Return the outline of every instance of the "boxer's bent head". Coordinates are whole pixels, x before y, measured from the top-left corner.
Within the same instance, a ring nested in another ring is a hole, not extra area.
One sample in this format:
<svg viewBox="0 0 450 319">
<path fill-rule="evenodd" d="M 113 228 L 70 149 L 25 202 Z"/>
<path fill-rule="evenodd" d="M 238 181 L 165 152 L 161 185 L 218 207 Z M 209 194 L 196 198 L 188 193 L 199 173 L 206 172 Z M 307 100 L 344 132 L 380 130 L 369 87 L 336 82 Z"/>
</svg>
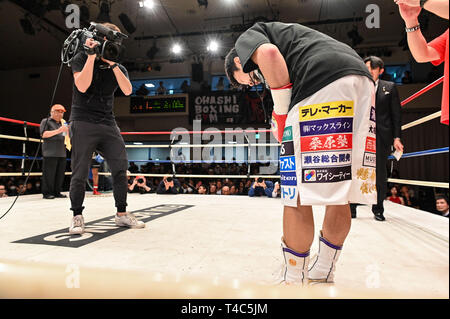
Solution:
<svg viewBox="0 0 450 319">
<path fill-rule="evenodd" d="M 236 88 L 241 88 L 244 86 L 255 86 L 261 83 L 262 76 L 257 74 L 257 70 L 252 71 L 248 73 L 245 73 L 241 64 L 240 58 L 238 56 L 235 48 L 232 48 L 225 58 L 225 71 L 231 85 Z"/>
</svg>

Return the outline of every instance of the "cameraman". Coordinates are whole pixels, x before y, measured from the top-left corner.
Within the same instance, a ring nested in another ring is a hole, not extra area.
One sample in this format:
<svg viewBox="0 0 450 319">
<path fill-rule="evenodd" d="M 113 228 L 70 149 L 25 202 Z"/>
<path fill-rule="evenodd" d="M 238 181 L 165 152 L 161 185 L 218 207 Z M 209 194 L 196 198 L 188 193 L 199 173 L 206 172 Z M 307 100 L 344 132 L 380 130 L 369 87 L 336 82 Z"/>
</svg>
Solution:
<svg viewBox="0 0 450 319">
<path fill-rule="evenodd" d="M 181 189 L 181 187 L 180 182 L 176 179 L 171 178 L 173 177 L 164 177 L 162 181 L 160 183 L 156 191 L 157 194 L 176 194 L 180 193 Z"/>
<path fill-rule="evenodd" d="M 121 65 L 97 56 L 94 48 L 100 43 L 89 37 L 85 42 L 86 52 L 78 52 L 74 57 L 71 63 L 74 80 L 72 102 L 70 130 L 72 145 L 71 163 L 72 169 L 72 176 L 70 186 L 71 209 L 74 215 L 69 231 L 70 234 L 82 234 L 84 230 L 84 220 L 82 215 L 86 181 L 88 176 L 92 153 L 97 149 L 107 161 L 111 170 L 113 185 L 113 191 L 117 213 L 115 217 L 116 225 L 135 228 L 142 228 L 146 225 L 137 219 L 130 213 L 126 211 L 127 201 L 127 178 L 126 173 L 128 165 L 127 155 L 124 142 L 114 118 L 113 111 L 114 94 L 118 86 L 126 96 L 132 94 L 132 89 L 127 70 Z M 109 23 L 104 23 L 103 26 L 115 31 L 121 32 L 118 27 Z"/>
<path fill-rule="evenodd" d="M 154 187 L 150 180 L 148 182 L 144 176 L 136 176 L 132 181 L 132 183 L 130 179 L 128 182 L 128 192 L 132 193 L 134 192 L 142 194 L 149 193 L 153 191 Z"/>
<path fill-rule="evenodd" d="M 255 178 L 255 180 L 252 184 L 248 192 L 248 196 L 250 197 L 259 196 L 266 196 L 270 198 L 273 196 L 274 187 L 273 182 L 269 181 L 265 181 L 263 178 L 259 177 L 260 178 Z"/>
</svg>

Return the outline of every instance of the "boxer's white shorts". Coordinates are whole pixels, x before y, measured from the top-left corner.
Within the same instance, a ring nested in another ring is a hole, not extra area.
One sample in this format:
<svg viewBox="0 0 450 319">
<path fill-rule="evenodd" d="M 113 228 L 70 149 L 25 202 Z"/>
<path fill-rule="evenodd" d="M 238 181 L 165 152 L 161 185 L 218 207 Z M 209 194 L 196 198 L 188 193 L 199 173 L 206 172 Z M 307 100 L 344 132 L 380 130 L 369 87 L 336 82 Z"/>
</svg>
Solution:
<svg viewBox="0 0 450 319">
<path fill-rule="evenodd" d="M 301 205 L 342 205 L 351 202 L 366 204 L 376 204 L 377 199 L 376 186 L 376 155 L 375 90 L 373 82 L 365 76 L 350 75 L 337 80 L 297 104 L 289 111 L 286 123 L 280 155 L 281 195 L 283 205 L 296 207 L 298 195 Z"/>
</svg>

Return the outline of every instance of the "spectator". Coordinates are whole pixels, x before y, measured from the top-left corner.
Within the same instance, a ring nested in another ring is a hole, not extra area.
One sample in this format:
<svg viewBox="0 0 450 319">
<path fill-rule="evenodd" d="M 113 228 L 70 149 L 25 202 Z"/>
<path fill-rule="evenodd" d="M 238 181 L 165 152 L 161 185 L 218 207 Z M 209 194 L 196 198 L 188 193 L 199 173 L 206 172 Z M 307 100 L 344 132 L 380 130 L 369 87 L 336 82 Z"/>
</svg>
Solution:
<svg viewBox="0 0 450 319">
<path fill-rule="evenodd" d="M 235 185 L 232 185 L 230 188 L 230 194 L 233 195 L 238 195 L 238 191 Z"/>
<path fill-rule="evenodd" d="M 404 75 L 402 78 L 402 84 L 408 84 L 412 83 L 412 80 L 410 71 L 406 71 L 405 70 Z"/>
<path fill-rule="evenodd" d="M 66 111 L 64 107 L 58 103 L 52 106 L 50 113 L 50 117 L 43 119 L 40 124 L 40 133 L 43 139 L 42 150 L 43 159 L 42 176 L 42 191 L 44 199 L 64 198 L 68 196 L 61 194 L 62 189 L 62 185 L 64 181 L 66 165 L 66 150 L 65 139 L 69 131 L 68 126 L 64 125 L 63 115 Z"/>
<path fill-rule="evenodd" d="M 217 180 L 216 185 L 216 193 L 217 195 L 221 195 L 222 193 L 222 189 L 223 185 L 221 180 Z M 221 174 L 216 174 L 219 175 Z M 217 165 L 216 167 L 218 167 Z"/>
<path fill-rule="evenodd" d="M 187 80 L 184 80 L 180 88 L 183 94 L 184 93 L 188 93 L 190 88 L 189 84 L 188 84 Z"/>
<path fill-rule="evenodd" d="M 159 86 L 156 91 L 157 95 L 166 95 L 167 93 L 167 89 L 164 87 L 163 82 L 164 81 L 160 81 L 159 84 Z"/>
<path fill-rule="evenodd" d="M 403 198 L 405 205 L 410 207 L 419 208 L 419 206 L 417 200 L 414 195 L 414 191 L 410 189 L 409 188 L 407 185 L 403 185 L 402 187 L 401 185 L 400 192 L 402 198 Z"/>
<path fill-rule="evenodd" d="M 186 182 L 182 183 L 182 190 L 184 194 L 188 194 L 197 193 L 197 192 L 194 186 L 188 181 L 189 182 Z"/>
<path fill-rule="evenodd" d="M 149 90 L 145 87 L 145 84 L 142 84 L 136 92 L 135 94 L 139 96 L 145 96 L 149 94 Z"/>
<path fill-rule="evenodd" d="M 6 189 L 5 185 L 1 184 L 0 185 L 0 198 L 5 198 L 9 196 L 6 193 Z"/>
<path fill-rule="evenodd" d="M 198 194 L 207 194 L 207 190 L 205 186 L 204 185 L 200 185 L 198 189 Z"/>
<path fill-rule="evenodd" d="M 255 178 L 255 180 L 252 184 L 248 192 L 248 196 L 250 197 L 259 196 L 263 196 L 272 197 L 272 195 L 274 188 L 273 183 L 269 181 L 265 181 L 264 179 L 260 178 Z"/>
<path fill-rule="evenodd" d="M 223 186 L 221 190 L 221 195 L 231 195 L 229 186 Z"/>
<path fill-rule="evenodd" d="M 409 48 L 415 60 L 420 63 L 429 62 L 436 66 L 444 62 L 444 80 L 441 110 L 441 123 L 449 125 L 449 31 L 448 29 L 441 35 L 428 43 L 421 32 L 418 18 L 422 8 L 439 16 L 445 19 L 449 20 L 449 1 L 435 0 L 420 1 L 414 0 L 399 0 L 395 2 L 399 7 L 400 14 L 405 22 L 406 27 L 407 39 Z"/>
<path fill-rule="evenodd" d="M 223 91 L 225 87 L 224 84 L 224 78 L 222 77 L 220 77 L 217 84 L 216 85 L 216 89 L 219 91 Z"/>
<path fill-rule="evenodd" d="M 181 192 L 181 186 L 179 181 L 178 180 L 171 177 L 164 177 L 162 181 L 160 183 L 156 191 L 157 194 L 177 194 Z"/>
<path fill-rule="evenodd" d="M 403 198 L 398 196 L 399 193 L 398 188 L 397 186 L 392 186 L 390 192 L 391 192 L 391 196 L 387 197 L 387 200 L 398 204 L 405 205 Z"/>
<path fill-rule="evenodd" d="M 32 182 L 27 182 L 26 187 L 26 193 L 29 194 L 36 194 L 37 192 Z"/>
<path fill-rule="evenodd" d="M 139 168 L 134 162 L 130 162 L 130 165 L 128 170 L 132 173 L 137 173 L 139 172 Z"/>
<path fill-rule="evenodd" d="M 448 198 L 445 195 L 439 194 L 436 197 L 436 209 L 438 214 L 448 218 L 449 216 L 449 202 Z"/>
<path fill-rule="evenodd" d="M 217 194 L 217 188 L 215 183 L 211 183 L 210 186 L 209 190 L 209 194 L 213 194 L 213 195 Z"/>
<path fill-rule="evenodd" d="M 129 178 L 128 181 L 128 191 L 129 193 L 133 193 L 133 192 L 142 194 L 149 193 L 153 191 L 154 191 L 154 187 L 151 181 L 146 179 L 144 176 L 137 176 L 133 179 Z"/>
</svg>

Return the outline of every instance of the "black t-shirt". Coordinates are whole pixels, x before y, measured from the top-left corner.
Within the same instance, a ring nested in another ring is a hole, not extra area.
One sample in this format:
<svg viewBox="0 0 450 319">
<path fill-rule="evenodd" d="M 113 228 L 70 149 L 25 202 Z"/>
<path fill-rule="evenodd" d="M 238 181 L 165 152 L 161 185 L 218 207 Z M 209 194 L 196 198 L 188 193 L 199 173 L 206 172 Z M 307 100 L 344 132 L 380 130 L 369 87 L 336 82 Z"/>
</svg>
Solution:
<svg viewBox="0 0 450 319">
<path fill-rule="evenodd" d="M 372 79 L 371 75 L 360 56 L 350 47 L 320 32 L 301 25 L 293 23 L 289 24 L 277 22 L 264 23 L 260 22 L 254 25 L 242 34 L 236 42 L 235 48 L 243 66 L 243 71 L 247 73 L 259 67 L 251 59 L 252 55 L 259 46 L 265 43 L 275 44 L 285 59 L 293 87 L 290 109 L 297 103 L 310 96 L 322 88 L 338 79 L 348 75 L 362 75 Z"/>
<path fill-rule="evenodd" d="M 70 121 L 77 120 L 95 123 L 99 123 L 111 125 L 116 125 L 113 112 L 114 93 L 118 87 L 117 81 L 112 69 L 108 68 L 103 68 L 110 66 L 99 60 L 95 60 L 92 81 L 90 86 L 85 93 L 80 92 L 74 82 L 73 87 L 72 108 L 71 110 Z M 79 52 L 74 57 L 71 63 L 73 73 L 77 72 L 81 72 L 87 59 L 87 54 L 83 52 Z M 121 65 L 118 65 L 122 72 L 129 78 L 126 68 Z"/>
<path fill-rule="evenodd" d="M 61 133 L 48 138 L 43 139 L 42 149 L 42 153 L 43 157 L 66 157 L 66 147 L 64 142 L 66 137 Z M 40 126 L 40 135 L 42 136 L 45 131 L 51 131 L 56 130 L 60 128 L 62 124 L 57 122 L 51 118 L 46 118 L 41 121 Z"/>
</svg>

